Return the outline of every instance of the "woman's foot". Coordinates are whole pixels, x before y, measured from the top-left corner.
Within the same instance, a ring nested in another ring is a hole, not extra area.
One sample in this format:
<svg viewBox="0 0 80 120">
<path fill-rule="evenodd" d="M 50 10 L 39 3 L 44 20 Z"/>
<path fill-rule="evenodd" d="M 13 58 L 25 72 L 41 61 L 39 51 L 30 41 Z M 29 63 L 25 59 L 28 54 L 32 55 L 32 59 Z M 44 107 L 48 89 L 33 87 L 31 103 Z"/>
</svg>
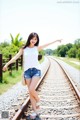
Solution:
<svg viewBox="0 0 80 120">
<path fill-rule="evenodd" d="M 37 113 L 34 112 L 28 116 L 30 116 L 30 119 L 34 120 L 36 118 L 37 114 Z"/>
</svg>

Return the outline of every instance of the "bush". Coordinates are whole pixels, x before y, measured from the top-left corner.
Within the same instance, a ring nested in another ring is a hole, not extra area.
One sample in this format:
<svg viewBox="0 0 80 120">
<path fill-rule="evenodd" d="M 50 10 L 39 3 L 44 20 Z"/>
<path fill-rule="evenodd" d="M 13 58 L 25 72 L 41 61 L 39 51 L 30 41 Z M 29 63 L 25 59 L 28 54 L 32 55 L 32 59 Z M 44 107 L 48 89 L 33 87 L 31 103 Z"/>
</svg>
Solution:
<svg viewBox="0 0 80 120">
<path fill-rule="evenodd" d="M 76 58 L 77 49 L 75 47 L 73 48 L 72 48 L 67 52 L 68 56 L 72 58 Z"/>
<path fill-rule="evenodd" d="M 58 56 L 65 57 L 68 50 L 68 47 L 65 45 L 60 46 L 57 50 Z"/>
<path fill-rule="evenodd" d="M 77 51 L 76 57 L 80 60 L 80 47 Z"/>
</svg>

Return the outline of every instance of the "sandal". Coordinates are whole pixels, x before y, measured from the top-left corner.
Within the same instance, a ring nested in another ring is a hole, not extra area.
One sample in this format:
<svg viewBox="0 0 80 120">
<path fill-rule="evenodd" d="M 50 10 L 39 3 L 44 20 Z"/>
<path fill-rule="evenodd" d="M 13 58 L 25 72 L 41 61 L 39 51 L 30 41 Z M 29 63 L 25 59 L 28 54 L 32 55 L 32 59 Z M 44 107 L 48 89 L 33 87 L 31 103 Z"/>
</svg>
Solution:
<svg viewBox="0 0 80 120">
<path fill-rule="evenodd" d="M 26 117 L 26 120 L 41 120 L 40 116 L 36 113 L 33 113 L 29 115 Z"/>
<path fill-rule="evenodd" d="M 35 120 L 38 115 L 36 113 L 32 113 L 32 114 L 27 116 L 26 119 L 27 120 Z"/>
</svg>

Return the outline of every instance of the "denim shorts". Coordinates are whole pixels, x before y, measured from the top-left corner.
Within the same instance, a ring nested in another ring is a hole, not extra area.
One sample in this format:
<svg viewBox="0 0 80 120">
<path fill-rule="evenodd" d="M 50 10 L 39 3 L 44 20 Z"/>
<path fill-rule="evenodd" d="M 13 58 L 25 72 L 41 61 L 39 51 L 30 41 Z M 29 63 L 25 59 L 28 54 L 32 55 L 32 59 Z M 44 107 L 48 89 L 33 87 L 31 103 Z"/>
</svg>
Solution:
<svg viewBox="0 0 80 120">
<path fill-rule="evenodd" d="M 24 72 L 24 79 L 30 79 L 35 76 L 40 77 L 41 77 L 41 70 L 34 68 L 30 68 Z"/>
</svg>

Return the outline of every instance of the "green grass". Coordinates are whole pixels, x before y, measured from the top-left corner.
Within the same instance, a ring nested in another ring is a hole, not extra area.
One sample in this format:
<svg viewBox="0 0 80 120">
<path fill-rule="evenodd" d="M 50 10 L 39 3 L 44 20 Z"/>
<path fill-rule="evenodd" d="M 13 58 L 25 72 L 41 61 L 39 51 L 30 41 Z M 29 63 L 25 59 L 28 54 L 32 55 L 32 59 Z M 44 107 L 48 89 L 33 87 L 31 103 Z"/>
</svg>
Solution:
<svg viewBox="0 0 80 120">
<path fill-rule="evenodd" d="M 70 65 L 79 70 L 80 70 L 80 65 L 79 65 L 75 63 L 72 63 L 75 62 L 80 62 L 80 60 L 76 58 L 72 58 L 62 57 L 57 57 L 60 59 Z M 71 62 L 72 60 L 73 62 Z"/>
<path fill-rule="evenodd" d="M 20 75 L 22 75 L 22 71 L 20 67 L 18 71 L 14 70 L 12 72 L 12 76 L 8 74 L 10 73 L 8 71 L 3 73 L 3 83 L 0 83 L 0 94 L 4 93 L 5 92 L 11 87 L 15 84 L 19 82 L 20 81 L 22 76 Z"/>
</svg>

